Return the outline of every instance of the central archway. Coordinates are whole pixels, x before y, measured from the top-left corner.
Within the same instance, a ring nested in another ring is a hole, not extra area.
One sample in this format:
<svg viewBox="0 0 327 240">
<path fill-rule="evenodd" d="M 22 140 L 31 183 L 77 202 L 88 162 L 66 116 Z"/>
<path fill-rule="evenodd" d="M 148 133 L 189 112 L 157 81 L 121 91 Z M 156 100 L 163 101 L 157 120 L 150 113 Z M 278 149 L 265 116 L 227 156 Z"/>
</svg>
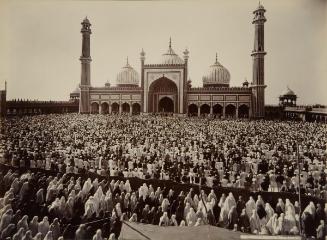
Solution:
<svg viewBox="0 0 327 240">
<path fill-rule="evenodd" d="M 160 112 L 164 112 L 168 113 L 167 112 L 171 113 L 174 112 L 174 103 L 172 99 L 168 97 L 162 97 L 164 98 L 160 99 L 158 106 L 158 111 Z"/>
<path fill-rule="evenodd" d="M 171 80 L 163 76 L 152 83 L 149 88 L 148 99 L 148 112 L 168 112 L 177 113 L 178 111 L 178 89 L 175 83 Z"/>
</svg>

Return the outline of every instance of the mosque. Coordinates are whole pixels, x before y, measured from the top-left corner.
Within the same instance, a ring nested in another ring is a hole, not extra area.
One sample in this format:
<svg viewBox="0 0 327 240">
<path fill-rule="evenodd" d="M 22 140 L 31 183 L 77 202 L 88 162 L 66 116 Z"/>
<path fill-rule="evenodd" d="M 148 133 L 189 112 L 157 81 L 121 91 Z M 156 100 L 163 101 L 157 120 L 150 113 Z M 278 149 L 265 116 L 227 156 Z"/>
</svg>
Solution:
<svg viewBox="0 0 327 240">
<path fill-rule="evenodd" d="M 79 113 L 128 114 L 171 113 L 177 115 L 193 115 L 198 116 L 202 115 L 226 118 L 263 118 L 265 114 L 265 97 L 264 93 L 266 86 L 264 80 L 264 57 L 266 53 L 264 49 L 264 25 L 266 21 L 264 7 L 260 4 L 253 12 L 254 16 L 252 23 L 255 29 L 253 50 L 251 54 L 253 62 L 253 75 L 251 84 L 246 81 L 240 87 L 230 87 L 230 72 L 218 61 L 217 57 L 202 78 L 203 86 L 195 88 L 191 86 L 188 74 L 188 68 L 189 50 L 184 50 L 182 58 L 174 52 L 170 39 L 168 50 L 162 54 L 161 62 L 154 64 L 146 63 L 146 54 L 143 48 L 140 54 L 141 67 L 140 74 L 129 64 L 128 59 L 125 65 L 117 75 L 116 86 L 111 86 L 108 82 L 102 87 L 92 87 L 90 67 L 91 63 L 90 48 L 91 22 L 86 18 L 82 21 L 82 53 L 80 58 L 81 64 L 81 81 L 78 89 L 71 93 L 71 98 L 79 98 Z"/>
<path fill-rule="evenodd" d="M 117 76 L 115 86 L 111 86 L 109 82 L 105 83 L 103 87 L 92 87 L 91 82 L 91 75 L 90 68 L 91 62 L 90 47 L 91 24 L 86 17 L 82 23 L 82 53 L 80 58 L 81 64 L 81 79 L 79 87 L 70 94 L 70 101 L 44 101 L 20 99 L 7 100 L 7 83 L 4 90 L 0 90 L 0 118 L 7 116 L 78 112 L 82 113 L 125 114 L 169 113 L 174 115 L 205 116 L 220 118 L 263 118 L 273 120 L 295 120 L 315 122 L 327 122 L 327 107 L 320 104 L 297 106 L 298 97 L 289 87 L 280 95 L 278 105 L 265 105 L 264 91 L 266 86 L 264 80 L 264 57 L 266 53 L 264 49 L 264 25 L 266 21 L 264 7 L 260 4 L 253 12 L 254 16 L 252 23 L 254 27 L 254 47 L 251 54 L 253 63 L 253 74 L 251 83 L 245 82 L 239 87 L 230 87 L 230 73 L 218 60 L 217 56 L 207 73 L 202 77 L 203 87 L 193 88 L 188 75 L 188 68 L 189 50 L 184 50 L 182 58 L 178 56 L 173 49 L 170 40 L 167 52 L 163 54 L 160 62 L 156 64 L 146 64 L 146 55 L 142 48 L 140 55 L 141 66 L 140 74 L 129 64 L 128 60 Z"/>
</svg>

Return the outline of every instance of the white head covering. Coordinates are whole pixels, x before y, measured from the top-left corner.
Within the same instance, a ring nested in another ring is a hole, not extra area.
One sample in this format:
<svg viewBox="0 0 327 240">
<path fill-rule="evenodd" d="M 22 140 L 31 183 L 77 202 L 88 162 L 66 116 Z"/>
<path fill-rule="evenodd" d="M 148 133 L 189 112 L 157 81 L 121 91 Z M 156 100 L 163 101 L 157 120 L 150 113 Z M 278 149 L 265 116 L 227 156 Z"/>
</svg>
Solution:
<svg viewBox="0 0 327 240">
<path fill-rule="evenodd" d="M 93 240 L 103 240 L 102 236 L 102 232 L 101 229 L 98 229 L 93 237 Z"/>
<path fill-rule="evenodd" d="M 115 237 L 115 233 L 111 233 L 108 239 L 109 240 L 115 240 L 116 238 Z"/>
<path fill-rule="evenodd" d="M 250 221 L 251 233 L 259 233 L 261 231 L 260 220 L 259 216 L 258 215 L 256 210 L 254 210 L 256 209 L 252 210 L 252 214 L 250 218 Z"/>
<path fill-rule="evenodd" d="M 48 231 L 43 240 L 53 240 L 53 238 L 52 231 Z"/>
<path fill-rule="evenodd" d="M 267 214 L 267 219 L 269 220 L 274 214 L 274 210 L 268 202 L 266 203 L 265 204 L 265 210 Z"/>
<path fill-rule="evenodd" d="M 280 198 L 279 198 L 277 203 L 278 207 L 279 205 L 284 213 L 285 210 L 285 205 L 282 199 Z"/>
<path fill-rule="evenodd" d="M 314 203 L 311 201 L 308 206 L 304 209 L 303 214 L 306 212 L 312 215 L 313 218 L 315 215 L 316 208 L 315 207 Z"/>
<path fill-rule="evenodd" d="M 253 212 L 253 210 L 256 210 L 256 204 L 252 196 L 251 195 L 249 199 L 246 203 L 246 212 L 249 218 L 252 216 Z"/>
<path fill-rule="evenodd" d="M 43 236 L 46 236 L 47 232 L 48 233 L 50 225 L 49 227 L 49 223 L 48 218 L 49 217 L 45 216 L 42 221 L 38 224 L 38 230 L 41 234 L 42 233 Z"/>
<path fill-rule="evenodd" d="M 285 221 L 284 228 L 286 232 L 290 232 L 295 226 L 296 228 L 296 224 L 295 213 L 293 211 L 294 209 L 289 208 L 285 208 L 287 209 L 285 215 Z"/>
<path fill-rule="evenodd" d="M 268 220 L 268 222 L 266 226 L 268 230 L 271 233 L 269 234 L 275 235 L 279 234 L 278 223 L 278 215 L 274 213 L 272 217 Z"/>
<path fill-rule="evenodd" d="M 233 206 L 236 206 L 236 202 L 234 197 L 232 193 L 229 193 L 229 194 L 224 202 L 220 212 L 219 221 L 222 222 L 227 223 L 228 219 L 228 215 L 230 211 Z"/>
<path fill-rule="evenodd" d="M 129 180 L 126 180 L 125 185 L 124 183 L 124 188 L 128 194 L 129 193 L 132 191 Z"/>
<path fill-rule="evenodd" d="M 197 219 L 196 214 L 193 208 L 190 208 L 190 209 L 186 217 L 186 221 L 188 226 L 192 226 L 194 223 L 195 225 L 195 223 Z"/>
<path fill-rule="evenodd" d="M 285 206 L 285 213 L 292 214 L 294 217 L 295 215 L 295 210 L 294 206 L 290 201 L 289 199 L 286 199 Z"/>
</svg>

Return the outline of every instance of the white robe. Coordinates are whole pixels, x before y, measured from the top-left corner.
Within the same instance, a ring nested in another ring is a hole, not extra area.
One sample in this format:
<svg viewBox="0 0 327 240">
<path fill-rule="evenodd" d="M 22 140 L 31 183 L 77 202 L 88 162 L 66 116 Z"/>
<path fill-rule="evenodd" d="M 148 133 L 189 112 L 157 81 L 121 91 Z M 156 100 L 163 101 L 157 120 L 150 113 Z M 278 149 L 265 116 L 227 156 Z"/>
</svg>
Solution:
<svg viewBox="0 0 327 240">
<path fill-rule="evenodd" d="M 255 233 L 255 231 L 259 233 L 261 230 L 260 218 L 259 217 L 256 211 L 257 210 L 254 210 L 250 218 L 250 221 L 251 233 Z"/>
<path fill-rule="evenodd" d="M 273 235 L 278 235 L 279 233 L 278 225 L 278 221 L 277 214 L 275 215 L 273 215 L 269 220 L 266 226 L 269 231 L 270 234 Z"/>
<path fill-rule="evenodd" d="M 246 201 L 246 209 L 245 207 L 246 211 L 246 213 L 250 219 L 251 215 L 252 217 L 253 210 L 256 210 L 256 204 L 254 200 L 253 199 L 252 197 L 250 200 L 249 199 L 247 203 Z"/>
<path fill-rule="evenodd" d="M 96 209 L 94 201 L 92 198 L 89 198 L 85 204 L 85 211 L 84 216 L 87 216 L 85 217 L 90 218 L 96 211 Z"/>
<path fill-rule="evenodd" d="M 228 214 L 232 207 L 235 206 L 236 208 L 236 203 L 235 199 L 232 194 L 229 194 L 225 201 L 224 201 L 223 205 L 221 209 L 219 220 L 220 222 L 227 223 L 228 221 Z"/>
</svg>

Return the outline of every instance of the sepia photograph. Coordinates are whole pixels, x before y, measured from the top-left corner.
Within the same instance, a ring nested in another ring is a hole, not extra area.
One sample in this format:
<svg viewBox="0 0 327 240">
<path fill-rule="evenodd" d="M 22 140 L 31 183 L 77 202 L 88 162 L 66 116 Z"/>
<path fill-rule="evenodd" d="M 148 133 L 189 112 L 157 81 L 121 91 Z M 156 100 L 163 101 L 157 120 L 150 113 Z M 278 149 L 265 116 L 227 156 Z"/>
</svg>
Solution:
<svg viewBox="0 0 327 240">
<path fill-rule="evenodd" d="M 327 0 L 74 0 L 0 0 L 0 240 L 258 240 L 327 240 Z"/>
</svg>

